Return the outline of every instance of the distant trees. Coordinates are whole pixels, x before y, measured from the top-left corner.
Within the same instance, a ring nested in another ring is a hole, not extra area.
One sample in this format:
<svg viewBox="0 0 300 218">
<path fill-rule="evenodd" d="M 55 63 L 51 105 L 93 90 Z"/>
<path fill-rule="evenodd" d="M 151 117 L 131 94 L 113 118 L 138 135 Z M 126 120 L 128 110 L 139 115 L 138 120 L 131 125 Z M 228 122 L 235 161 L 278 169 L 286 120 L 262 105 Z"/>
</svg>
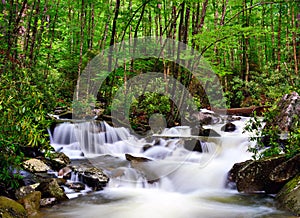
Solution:
<svg viewBox="0 0 300 218">
<path fill-rule="evenodd" d="M 0 92 L 0 109 L 3 115 L 0 120 L 8 124 L 0 126 L 0 137 L 10 143 L 15 142 L 32 146 L 39 146 L 47 137 L 38 137 L 48 124 L 42 117 L 57 104 L 67 104 L 72 101 L 73 93 L 79 78 L 88 62 L 105 49 L 121 41 L 146 36 L 156 37 L 160 44 L 160 37 L 175 39 L 199 51 L 210 64 L 220 80 L 229 106 L 233 107 L 264 104 L 277 98 L 287 91 L 299 89 L 300 31 L 300 1 L 289 0 L 281 1 L 237 0 L 233 1 L 225 0 L 176 0 L 172 1 L 162 0 L 135 0 L 125 1 L 104 0 L 100 1 L 90 0 L 72 1 L 50 0 L 5 0 L 0 3 L 0 77 L 2 86 Z M 208 105 L 207 99 L 203 99 L 205 88 L 196 83 L 191 74 L 170 61 L 162 60 L 156 66 L 152 61 L 132 60 L 128 64 L 121 60 L 113 60 L 118 62 L 118 69 L 111 73 L 98 94 L 98 98 L 106 99 L 108 112 L 111 101 L 117 89 L 132 77 L 143 73 L 145 69 L 162 72 L 166 76 L 171 75 L 187 87 L 202 108 Z M 170 101 L 170 107 L 165 107 L 173 113 L 173 120 L 179 115 L 174 104 Z M 180 60 L 180 50 L 177 59 L 182 63 L 189 60 Z"/>
</svg>

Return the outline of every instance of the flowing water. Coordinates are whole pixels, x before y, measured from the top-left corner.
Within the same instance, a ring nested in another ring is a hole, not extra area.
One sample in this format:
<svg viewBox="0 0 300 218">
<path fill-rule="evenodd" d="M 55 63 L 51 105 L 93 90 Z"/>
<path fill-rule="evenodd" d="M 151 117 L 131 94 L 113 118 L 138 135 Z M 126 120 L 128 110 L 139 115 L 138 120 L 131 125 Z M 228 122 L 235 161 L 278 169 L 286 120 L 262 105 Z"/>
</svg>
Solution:
<svg viewBox="0 0 300 218">
<path fill-rule="evenodd" d="M 229 133 L 221 132 L 221 124 L 209 126 L 220 133 L 221 138 L 201 139 L 202 153 L 189 151 L 184 148 L 184 140 L 190 137 L 188 132 L 182 134 L 178 127 L 164 131 L 164 135 L 172 136 L 171 138 L 159 137 L 151 139 L 139 139 L 130 134 L 125 128 L 113 128 L 105 123 L 82 123 L 78 124 L 64 123 L 56 127 L 51 138 L 52 144 L 55 149 L 64 152 L 72 158 L 74 163 L 88 161 L 91 165 L 102 168 L 106 174 L 110 177 L 110 181 L 103 191 L 88 193 L 43 211 L 42 217 L 74 217 L 141 218 L 201 218 L 211 217 L 215 218 L 222 217 L 293 217 L 287 213 L 276 209 L 272 197 L 263 194 L 249 195 L 238 193 L 234 190 L 225 188 L 226 180 L 226 174 L 235 163 L 251 158 L 251 154 L 246 151 L 249 144 L 248 135 L 242 134 L 246 118 L 233 122 L 237 127 L 236 131 Z M 146 162 L 126 161 L 125 154 L 146 158 L 150 160 Z"/>
</svg>

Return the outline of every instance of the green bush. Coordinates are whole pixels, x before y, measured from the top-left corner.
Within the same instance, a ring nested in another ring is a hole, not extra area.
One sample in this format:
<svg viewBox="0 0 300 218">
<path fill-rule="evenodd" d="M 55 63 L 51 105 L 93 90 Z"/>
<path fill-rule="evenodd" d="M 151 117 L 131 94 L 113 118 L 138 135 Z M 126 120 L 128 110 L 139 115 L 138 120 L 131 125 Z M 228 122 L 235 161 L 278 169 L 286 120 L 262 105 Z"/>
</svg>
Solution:
<svg viewBox="0 0 300 218">
<path fill-rule="evenodd" d="M 1 74 L 0 78 L 2 85 L 0 93 L 0 124 L 0 165 L 0 182 L 8 186 L 17 187 L 18 183 L 17 181 L 18 176 L 14 175 L 12 171 L 20 169 L 20 164 L 23 160 L 25 158 L 23 152 L 27 149 L 34 148 L 46 153 L 51 149 L 49 142 L 49 138 L 47 134 L 47 128 L 50 124 L 50 121 L 46 119 L 47 113 L 54 105 L 53 97 L 51 94 L 51 88 L 47 84 L 47 80 L 41 80 L 38 73 L 30 72 L 30 73 L 24 69 L 18 69 L 14 72 L 6 72 Z"/>
</svg>

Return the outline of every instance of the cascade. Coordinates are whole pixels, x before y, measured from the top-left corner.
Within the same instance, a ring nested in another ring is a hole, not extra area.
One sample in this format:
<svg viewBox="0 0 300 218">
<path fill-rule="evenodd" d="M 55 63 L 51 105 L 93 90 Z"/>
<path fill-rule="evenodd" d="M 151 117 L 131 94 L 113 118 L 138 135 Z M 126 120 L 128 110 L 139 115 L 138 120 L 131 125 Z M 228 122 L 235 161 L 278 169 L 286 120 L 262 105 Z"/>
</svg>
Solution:
<svg viewBox="0 0 300 218">
<path fill-rule="evenodd" d="M 97 193 L 88 198 L 78 198 L 72 201 L 72 206 L 64 205 L 60 211 L 55 211 L 56 216 L 71 214 L 71 217 L 79 217 L 83 214 L 87 217 L 97 217 L 104 216 L 112 218 L 125 217 L 143 217 L 147 218 L 158 217 L 170 217 L 174 218 L 193 217 L 272 217 L 282 213 L 269 205 L 270 198 L 257 199 L 258 203 L 253 205 L 239 201 L 243 196 L 235 191 L 224 188 L 227 172 L 234 164 L 251 158 L 251 154 L 246 151 L 250 142 L 247 134 L 242 133 L 247 117 L 234 122 L 237 128 L 234 132 L 221 132 L 221 123 L 206 127 L 211 128 L 222 136 L 215 140 L 201 142 L 202 152 L 190 151 L 184 148 L 184 140 L 189 136 L 190 132 L 187 127 L 166 129 L 163 133 L 171 137 L 157 137 L 152 140 L 139 139 L 130 134 L 126 128 L 114 128 L 103 122 L 98 123 L 92 122 L 79 123 L 75 124 L 65 123 L 57 126 L 52 137 L 52 143 L 57 150 L 67 151 L 72 159 L 77 159 L 80 152 L 93 166 L 102 168 L 110 178 L 110 182 L 104 190 Z M 138 158 L 130 161 L 126 160 L 125 153 Z M 77 205 L 75 210 L 73 204 Z M 90 202 L 89 204 L 83 202 Z"/>
</svg>

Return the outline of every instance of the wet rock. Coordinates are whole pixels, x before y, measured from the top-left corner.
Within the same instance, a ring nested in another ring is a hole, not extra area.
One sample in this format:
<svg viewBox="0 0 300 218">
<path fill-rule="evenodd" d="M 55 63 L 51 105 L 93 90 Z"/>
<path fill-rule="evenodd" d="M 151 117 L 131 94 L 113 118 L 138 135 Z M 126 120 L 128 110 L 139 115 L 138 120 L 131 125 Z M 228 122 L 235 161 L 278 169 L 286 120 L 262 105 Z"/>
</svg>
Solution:
<svg viewBox="0 0 300 218">
<path fill-rule="evenodd" d="M 54 205 L 58 203 L 56 198 L 42 198 L 40 201 L 40 207 L 49 207 Z"/>
<path fill-rule="evenodd" d="M 80 192 L 81 190 L 85 190 L 85 184 L 84 184 L 80 182 L 69 182 L 65 184 L 68 188 L 72 189 L 77 192 Z"/>
<path fill-rule="evenodd" d="M 42 193 L 38 191 L 34 191 L 30 193 L 17 201 L 22 204 L 27 212 L 28 215 L 31 216 L 36 215 L 40 207 L 41 194 Z"/>
<path fill-rule="evenodd" d="M 38 159 L 32 158 L 34 159 L 30 159 L 24 162 L 23 165 L 24 169 L 28 171 L 33 173 L 40 172 L 47 172 L 51 168 L 47 165 L 42 161 Z"/>
<path fill-rule="evenodd" d="M 143 153 L 144 152 L 153 147 L 153 145 L 149 144 L 145 144 L 142 149 Z"/>
<path fill-rule="evenodd" d="M 0 216 L 4 218 L 23 218 L 27 217 L 27 214 L 25 208 L 19 203 L 9 198 L 2 196 L 0 196 Z"/>
<path fill-rule="evenodd" d="M 234 124 L 230 122 L 227 123 L 223 126 L 221 127 L 221 131 L 228 132 L 232 132 L 236 130 L 236 128 L 235 124 Z"/>
<path fill-rule="evenodd" d="M 51 166 L 52 169 L 57 171 L 64 167 L 65 167 L 71 163 L 70 158 L 68 156 L 61 152 L 55 152 L 50 155 L 50 159 L 47 160 L 47 165 L 48 163 L 50 167 Z"/>
<path fill-rule="evenodd" d="M 227 122 L 231 122 L 241 120 L 241 117 L 237 116 L 229 116 L 231 115 L 227 116 L 227 120 L 226 118 Z"/>
<path fill-rule="evenodd" d="M 200 112 L 193 114 L 193 117 L 203 125 L 209 125 L 213 124 L 222 123 L 223 121 L 222 117 L 219 115 L 215 113 L 211 112 L 204 112 L 200 111 Z"/>
<path fill-rule="evenodd" d="M 81 168 L 78 169 L 74 169 L 74 173 L 75 173 L 78 175 L 79 181 L 83 182 L 85 184 L 90 187 L 94 190 L 96 191 L 101 190 L 104 188 L 109 181 L 108 175 L 104 174 L 103 170 L 99 169 L 95 167 L 90 167 L 92 168 L 81 169 Z"/>
<path fill-rule="evenodd" d="M 200 125 L 195 125 L 193 124 L 191 128 L 191 135 L 195 136 L 199 136 L 214 137 L 220 137 L 220 133 L 219 135 L 215 130 L 211 129 L 207 129 L 203 127 Z"/>
<path fill-rule="evenodd" d="M 67 166 L 59 170 L 58 175 L 59 176 L 63 177 L 65 179 L 69 179 L 71 178 L 71 174 L 73 170 L 71 167 Z"/>
<path fill-rule="evenodd" d="M 206 129 L 202 128 L 201 130 L 200 128 L 199 135 L 200 136 L 215 137 L 220 137 L 220 134 L 215 131 L 216 130 L 210 129 Z"/>
<path fill-rule="evenodd" d="M 139 157 L 133 156 L 129 154 L 125 154 L 126 160 L 130 161 L 131 162 L 148 162 L 152 160 L 144 157 Z"/>
<path fill-rule="evenodd" d="M 57 201 L 61 201 L 69 199 L 68 198 L 64 192 L 64 191 L 59 185 L 57 180 L 55 179 L 48 179 L 47 181 L 41 182 L 39 186 L 35 189 L 42 192 L 42 198 L 51 198 L 53 197 L 57 199 Z"/>
<path fill-rule="evenodd" d="M 190 151 L 193 151 L 202 152 L 202 148 L 201 143 L 199 140 L 193 139 L 189 139 L 191 140 L 184 140 L 184 148 Z"/>
<path fill-rule="evenodd" d="M 251 193 L 264 192 L 269 194 L 273 194 L 278 192 L 283 186 L 286 183 L 272 180 L 270 176 L 273 170 L 279 165 L 283 163 L 287 159 L 283 156 L 274 157 L 255 161 L 248 161 L 243 163 L 237 164 L 231 169 L 228 175 L 228 182 L 235 182 L 239 192 Z"/>
<path fill-rule="evenodd" d="M 273 171 L 269 174 L 271 175 L 269 176 L 272 181 L 279 182 L 284 182 L 288 181 L 298 174 L 300 173 L 300 154 L 299 154 L 295 156 L 282 163 L 275 167 Z"/>
<path fill-rule="evenodd" d="M 237 163 L 236 162 L 228 173 L 227 176 L 227 180 L 225 186 L 225 187 L 233 189 L 236 189 L 236 183 L 238 174 L 241 169 L 246 166 L 253 161 L 251 160 L 246 160 L 248 161 Z"/>
<path fill-rule="evenodd" d="M 297 216 L 299 216 L 300 214 L 300 175 L 298 175 L 295 177 L 286 184 L 285 185 L 276 196 L 276 201 L 278 205 L 278 207 L 282 209 L 287 210 L 293 213 Z"/>
</svg>

